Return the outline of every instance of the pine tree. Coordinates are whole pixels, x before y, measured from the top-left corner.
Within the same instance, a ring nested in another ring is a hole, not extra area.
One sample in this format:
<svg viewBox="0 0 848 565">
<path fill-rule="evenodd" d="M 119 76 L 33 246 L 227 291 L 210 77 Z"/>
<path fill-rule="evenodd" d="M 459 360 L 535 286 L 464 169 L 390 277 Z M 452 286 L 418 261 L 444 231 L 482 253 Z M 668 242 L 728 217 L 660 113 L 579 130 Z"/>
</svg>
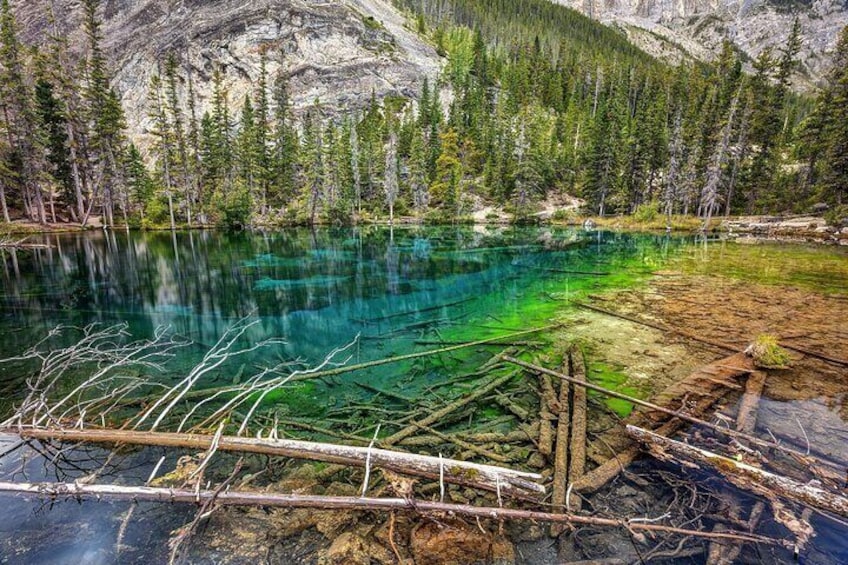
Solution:
<svg viewBox="0 0 848 565">
<path fill-rule="evenodd" d="M 823 113 L 825 126 L 823 140 L 822 171 L 819 183 L 822 196 L 825 200 L 837 205 L 848 203 L 848 25 L 841 32 L 834 58 L 833 66 L 827 78 L 827 85 L 820 98 L 819 111 Z"/>
<path fill-rule="evenodd" d="M 270 105 L 268 93 L 267 62 L 267 54 L 264 48 L 260 51 L 260 74 L 257 87 L 255 107 L 254 152 L 256 156 L 256 180 L 259 197 L 258 208 L 263 215 L 267 212 L 268 204 L 268 191 L 273 181 L 270 150 L 271 141 L 270 114 Z"/>
<path fill-rule="evenodd" d="M 738 102 L 738 93 L 731 103 L 728 117 L 722 129 L 721 139 L 715 148 L 707 174 L 707 181 L 704 186 L 699 207 L 700 216 L 704 218 L 703 229 L 707 228 L 712 217 L 719 209 L 721 187 L 733 132 Z"/>
<path fill-rule="evenodd" d="M 275 195 L 274 201 L 278 203 L 286 202 L 293 196 L 295 184 L 295 170 L 298 159 L 298 143 L 296 134 L 291 122 L 290 101 L 288 87 L 288 76 L 282 61 L 276 77 L 274 87 L 274 100 L 275 106 L 274 115 L 273 152 L 269 169 L 269 175 L 272 179 L 273 191 Z"/>
<path fill-rule="evenodd" d="M 460 187 L 463 175 L 462 163 L 459 157 L 459 142 L 457 133 L 453 129 L 449 129 L 440 136 L 440 142 L 441 151 L 436 163 L 436 170 L 435 179 L 430 186 L 430 199 L 444 214 L 446 219 L 455 220 L 458 214 L 460 198 Z"/>
<path fill-rule="evenodd" d="M 187 224 L 192 227 L 193 191 L 194 181 L 191 177 L 192 165 L 189 153 L 187 135 L 185 125 L 186 121 L 178 93 L 178 76 L 179 64 L 175 54 L 170 52 L 166 60 L 164 77 L 165 83 L 165 103 L 174 139 L 173 171 L 179 171 L 179 181 L 183 198 Z"/>
<path fill-rule="evenodd" d="M 39 179 L 42 168 L 43 151 L 38 134 L 34 103 L 34 94 L 28 84 L 20 46 L 17 35 L 16 21 L 8 0 L 0 0 L 0 60 L 3 64 L 0 73 L 0 82 L 3 88 L 2 101 L 8 145 L 16 156 L 10 168 L 21 189 L 24 207 L 32 219 L 43 223 L 47 221 L 41 185 Z M 3 191 L 3 209 L 8 209 Z M 15 164 L 19 165 L 15 171 Z"/>
<path fill-rule="evenodd" d="M 167 113 L 164 99 L 162 82 L 160 75 L 154 75 L 151 80 L 148 99 L 151 110 L 150 117 L 154 125 L 151 133 L 156 139 L 154 150 L 157 156 L 166 198 L 167 198 L 170 227 L 173 231 L 176 227 L 176 222 L 174 204 L 174 184 L 173 167 L 175 152 L 175 135 Z"/>
<path fill-rule="evenodd" d="M 126 218 L 126 196 L 122 189 L 122 172 L 119 165 L 122 149 L 122 131 L 125 127 L 123 112 L 118 96 L 110 87 L 110 79 L 105 57 L 102 48 L 103 35 L 101 22 L 98 15 L 100 0 L 83 0 L 83 15 L 84 27 L 88 43 L 87 71 L 87 82 L 84 95 L 87 107 L 91 134 L 91 148 L 95 166 L 100 170 L 102 181 L 102 205 L 106 223 L 110 226 L 114 226 L 114 210 L 117 203 L 122 203 L 123 211 Z"/>
<path fill-rule="evenodd" d="M 407 163 L 409 190 L 412 197 L 412 204 L 419 218 L 426 214 L 429 203 L 427 164 L 424 138 L 420 132 L 415 132 L 411 141 L 410 151 Z"/>
</svg>

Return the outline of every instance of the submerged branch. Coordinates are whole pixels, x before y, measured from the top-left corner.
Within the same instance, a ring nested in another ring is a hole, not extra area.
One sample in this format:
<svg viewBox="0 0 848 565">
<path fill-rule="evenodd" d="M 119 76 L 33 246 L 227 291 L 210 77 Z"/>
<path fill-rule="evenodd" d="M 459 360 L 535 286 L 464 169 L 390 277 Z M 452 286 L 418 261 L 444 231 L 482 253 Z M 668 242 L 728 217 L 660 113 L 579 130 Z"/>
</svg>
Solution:
<svg viewBox="0 0 848 565">
<path fill-rule="evenodd" d="M 718 532 L 693 530 L 631 520 L 567 514 L 555 514 L 537 511 L 495 507 L 485 507 L 400 498 L 378 498 L 285 494 L 236 491 L 215 492 L 206 489 L 197 491 L 193 490 L 105 485 L 85 485 L 73 483 L 22 483 L 0 482 L 0 492 L 22 493 L 43 497 L 110 498 L 169 503 L 180 502 L 198 504 L 213 499 L 217 505 L 240 506 L 257 506 L 295 508 L 310 508 L 322 510 L 364 510 L 379 511 L 406 510 L 422 514 L 436 513 L 496 520 L 526 520 L 530 521 L 607 527 L 654 533 L 661 532 L 707 539 L 740 541 L 773 545 L 787 545 L 785 541 L 746 532 L 728 531 Z"/>
</svg>

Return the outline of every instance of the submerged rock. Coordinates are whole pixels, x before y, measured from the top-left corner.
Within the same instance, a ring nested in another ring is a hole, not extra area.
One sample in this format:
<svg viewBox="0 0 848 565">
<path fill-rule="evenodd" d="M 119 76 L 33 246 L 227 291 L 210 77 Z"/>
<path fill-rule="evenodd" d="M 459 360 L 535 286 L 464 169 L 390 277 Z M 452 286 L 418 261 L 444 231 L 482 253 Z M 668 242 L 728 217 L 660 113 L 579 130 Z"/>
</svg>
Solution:
<svg viewBox="0 0 848 565">
<path fill-rule="evenodd" d="M 424 522 L 412 530 L 410 545 L 416 565 L 431 565 L 484 563 L 501 564 L 515 564 L 515 548 L 509 540 L 489 533 L 485 533 L 475 526 L 459 521 L 450 522 Z"/>
</svg>

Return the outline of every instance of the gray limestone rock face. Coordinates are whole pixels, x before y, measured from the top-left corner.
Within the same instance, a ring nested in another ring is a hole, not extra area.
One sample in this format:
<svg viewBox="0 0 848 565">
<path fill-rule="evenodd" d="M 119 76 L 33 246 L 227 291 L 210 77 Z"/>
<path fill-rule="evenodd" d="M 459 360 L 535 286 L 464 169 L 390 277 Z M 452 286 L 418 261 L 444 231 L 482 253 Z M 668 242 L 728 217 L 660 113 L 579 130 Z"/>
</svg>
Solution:
<svg viewBox="0 0 848 565">
<path fill-rule="evenodd" d="M 380 98 L 392 95 L 414 97 L 419 93 L 424 77 L 436 78 L 442 63 L 434 48 L 405 27 L 406 21 L 387 0 L 103 0 L 102 5 L 104 47 L 114 73 L 114 84 L 123 102 L 131 135 L 143 147 L 147 146 L 150 122 L 147 98 L 150 80 L 171 51 L 179 56 L 184 66 L 182 76 L 191 71 L 201 113 L 211 103 L 213 71 L 220 67 L 234 115 L 246 95 L 254 94 L 260 73 L 260 50 L 268 52 L 269 85 L 282 64 L 289 77 L 293 105 L 296 112 L 318 101 L 330 112 L 363 108 L 373 94 Z M 82 11 L 79 0 L 11 0 L 25 41 L 35 44 L 43 43 L 43 37 L 53 29 L 48 16 L 52 3 L 60 33 L 68 36 L 73 50 L 83 50 L 86 41 L 80 26 Z"/>
<path fill-rule="evenodd" d="M 709 61 L 720 49 L 725 38 L 734 43 L 744 54 L 754 60 L 764 48 L 780 49 L 785 43 L 797 14 L 801 26 L 803 44 L 799 57 L 803 65 L 796 82 L 800 88 L 808 87 L 823 76 L 828 69 L 839 33 L 848 23 L 848 3 L 844 0 L 551 0 L 571 7 L 595 19 L 621 28 L 634 43 L 656 56 L 676 61 L 687 56 Z"/>
</svg>

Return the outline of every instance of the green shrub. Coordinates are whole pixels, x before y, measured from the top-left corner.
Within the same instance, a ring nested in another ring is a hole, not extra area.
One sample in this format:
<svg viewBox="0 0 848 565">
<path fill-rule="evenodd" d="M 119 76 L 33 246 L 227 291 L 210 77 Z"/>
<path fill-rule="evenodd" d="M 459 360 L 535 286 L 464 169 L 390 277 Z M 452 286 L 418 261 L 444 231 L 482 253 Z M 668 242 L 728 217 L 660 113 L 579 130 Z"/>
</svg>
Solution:
<svg viewBox="0 0 848 565">
<path fill-rule="evenodd" d="M 145 204 L 145 211 L 144 220 L 142 224 L 144 228 L 156 228 L 169 223 L 169 211 L 166 198 L 161 195 L 153 195 Z"/>
<path fill-rule="evenodd" d="M 641 223 L 649 223 L 655 220 L 659 215 L 659 202 L 651 202 L 639 205 L 634 212 L 633 215 L 634 220 Z"/>
<path fill-rule="evenodd" d="M 569 223 L 576 220 L 576 215 L 574 210 L 570 209 L 556 209 L 553 213 L 550 220 L 557 222 Z"/>
<path fill-rule="evenodd" d="M 248 225 L 251 212 L 251 201 L 250 196 L 246 188 L 242 187 L 233 187 L 230 191 L 217 192 L 213 198 L 213 205 L 219 216 L 219 220 L 222 227 L 231 230 L 243 229 Z"/>
<path fill-rule="evenodd" d="M 839 227 L 842 221 L 848 217 L 848 205 L 839 205 L 841 206 L 836 206 L 830 209 L 824 214 L 824 218 L 829 226 Z"/>
</svg>

